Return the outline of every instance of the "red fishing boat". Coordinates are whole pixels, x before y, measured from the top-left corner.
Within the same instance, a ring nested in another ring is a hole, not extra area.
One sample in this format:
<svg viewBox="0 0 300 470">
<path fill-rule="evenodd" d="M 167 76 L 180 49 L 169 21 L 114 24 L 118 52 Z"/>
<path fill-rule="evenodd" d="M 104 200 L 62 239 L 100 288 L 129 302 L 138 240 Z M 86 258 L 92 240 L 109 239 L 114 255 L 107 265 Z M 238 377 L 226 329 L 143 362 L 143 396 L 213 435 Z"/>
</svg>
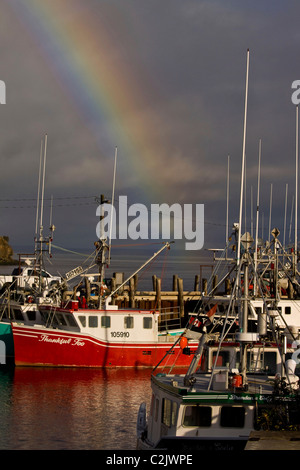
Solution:
<svg viewBox="0 0 300 470">
<path fill-rule="evenodd" d="M 41 313 L 45 320 L 45 324 L 51 320 L 52 327 L 40 325 L 32 326 L 12 323 L 12 328 L 14 343 L 15 366 L 93 367 L 153 367 L 162 360 L 162 365 L 171 365 L 176 361 L 176 366 L 186 365 L 190 360 L 189 355 L 194 353 L 198 344 L 193 340 L 187 345 L 186 338 L 181 342 L 182 329 L 159 331 L 164 319 L 163 314 L 156 311 L 144 310 L 120 310 L 113 306 L 100 310 L 78 308 L 78 302 L 73 302 L 71 308 L 54 308 L 46 306 L 41 307 Z"/>
</svg>

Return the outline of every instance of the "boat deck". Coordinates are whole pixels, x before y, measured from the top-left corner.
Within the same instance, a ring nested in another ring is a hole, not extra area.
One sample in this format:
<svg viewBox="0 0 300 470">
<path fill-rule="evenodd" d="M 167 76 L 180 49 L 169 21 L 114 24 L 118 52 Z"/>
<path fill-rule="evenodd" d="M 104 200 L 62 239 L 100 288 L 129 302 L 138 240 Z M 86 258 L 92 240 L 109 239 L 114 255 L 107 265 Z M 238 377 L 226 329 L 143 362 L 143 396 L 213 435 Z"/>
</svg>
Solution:
<svg viewBox="0 0 300 470">
<path fill-rule="evenodd" d="M 186 386 L 184 382 L 185 375 L 181 374 L 175 374 L 169 375 L 159 374 L 153 379 L 157 384 L 158 380 L 162 387 L 169 389 L 169 391 L 181 395 L 183 399 L 186 395 L 190 397 L 200 395 L 207 394 L 216 400 L 216 396 L 221 393 L 223 396 L 228 394 L 230 395 L 243 396 L 243 401 L 248 397 L 246 396 L 263 394 L 266 395 L 271 395 L 273 391 L 274 376 L 261 375 L 259 374 L 247 375 L 248 387 L 243 389 L 242 387 L 234 387 L 231 382 L 230 377 L 226 374 L 216 372 L 211 380 L 211 374 L 205 373 L 198 373 L 194 375 L 196 381 L 190 386 Z"/>
</svg>

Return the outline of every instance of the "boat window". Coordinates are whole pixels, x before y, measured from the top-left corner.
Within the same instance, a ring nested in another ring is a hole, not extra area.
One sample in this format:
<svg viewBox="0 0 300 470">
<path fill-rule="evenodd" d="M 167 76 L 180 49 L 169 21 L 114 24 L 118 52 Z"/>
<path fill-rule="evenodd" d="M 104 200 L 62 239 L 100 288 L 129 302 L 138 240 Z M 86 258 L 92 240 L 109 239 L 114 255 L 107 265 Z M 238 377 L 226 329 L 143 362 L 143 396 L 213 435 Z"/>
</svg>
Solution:
<svg viewBox="0 0 300 470">
<path fill-rule="evenodd" d="M 193 426 L 202 427 L 207 427 L 211 426 L 212 408 L 207 406 L 189 405 L 185 407 L 184 419 L 183 420 L 183 425 L 189 427 Z"/>
<path fill-rule="evenodd" d="M 132 328 L 133 328 L 134 324 L 134 318 L 131 316 L 126 316 L 128 317 L 124 317 L 124 327 L 129 329 Z"/>
<path fill-rule="evenodd" d="M 176 421 L 177 409 L 177 403 L 165 398 L 163 399 L 162 418 L 162 423 L 169 427 L 174 426 Z"/>
<path fill-rule="evenodd" d="M 258 315 L 262 313 L 262 308 L 260 307 L 255 307 L 255 310 Z"/>
<path fill-rule="evenodd" d="M 89 326 L 89 327 L 94 328 L 98 327 L 98 317 L 94 315 L 93 316 L 89 316 L 88 320 Z"/>
<path fill-rule="evenodd" d="M 101 319 L 101 327 L 106 328 L 110 328 L 111 324 L 111 317 L 109 316 L 102 316 Z"/>
<path fill-rule="evenodd" d="M 236 427 L 240 428 L 244 427 L 245 419 L 245 410 L 243 407 L 231 406 L 223 406 L 221 409 L 221 416 L 220 425 L 223 427 Z"/>
<path fill-rule="evenodd" d="M 152 329 L 152 317 L 143 317 L 143 328 L 146 329 Z"/>
<path fill-rule="evenodd" d="M 71 326 L 72 326 L 76 327 L 77 325 L 77 324 L 74 318 L 71 314 L 67 314 L 69 315 L 66 315 L 66 319 L 68 324 Z"/>
<path fill-rule="evenodd" d="M 173 402 L 172 405 L 171 422 L 172 426 L 175 426 L 176 422 L 177 412 L 178 406 L 176 402 Z"/>
<path fill-rule="evenodd" d="M 291 307 L 290 306 L 286 306 L 285 309 L 285 314 L 291 314 Z"/>
<path fill-rule="evenodd" d="M 13 309 L 13 316 L 15 319 L 16 320 L 24 320 L 23 314 L 22 313 L 20 309 Z"/>
<path fill-rule="evenodd" d="M 156 398 L 155 403 L 155 411 L 154 418 L 157 423 L 158 418 L 159 402 L 158 398 Z"/>
<path fill-rule="evenodd" d="M 14 268 L 12 272 L 12 276 L 17 276 L 21 274 L 23 270 L 24 269 Z"/>
<path fill-rule="evenodd" d="M 29 321 L 35 321 L 36 319 L 36 311 L 34 310 L 30 310 L 26 311 L 27 316 Z"/>
<path fill-rule="evenodd" d="M 58 313 L 56 313 L 55 316 L 57 324 L 63 326 L 67 326 L 67 323 L 63 315 L 64 314 Z"/>
<path fill-rule="evenodd" d="M 155 401 L 155 396 L 153 393 L 152 395 L 150 409 L 150 416 L 154 415 L 153 414 L 154 405 Z"/>
<path fill-rule="evenodd" d="M 274 375 L 276 374 L 277 370 L 277 355 L 275 351 L 273 352 L 264 352 L 264 360 L 263 358 L 264 365 L 264 369 L 268 371 L 269 374 Z"/>
<path fill-rule="evenodd" d="M 225 366 L 229 367 L 230 361 L 230 352 L 228 351 L 220 351 L 218 355 L 216 366 L 219 367 Z M 217 351 L 216 350 L 213 354 L 213 357 L 212 366 L 213 364 L 214 366 L 217 353 Z"/>
<path fill-rule="evenodd" d="M 267 374 L 275 375 L 277 371 L 277 355 L 275 351 L 271 352 L 267 352 L 262 349 L 262 350 L 247 351 L 247 370 L 252 373 L 266 371 L 269 373 Z M 238 362 L 240 359 L 240 355 L 238 351 L 237 356 Z"/>
<path fill-rule="evenodd" d="M 82 315 L 78 316 L 78 317 L 80 321 L 82 326 L 85 327 L 86 327 L 86 317 Z"/>
</svg>

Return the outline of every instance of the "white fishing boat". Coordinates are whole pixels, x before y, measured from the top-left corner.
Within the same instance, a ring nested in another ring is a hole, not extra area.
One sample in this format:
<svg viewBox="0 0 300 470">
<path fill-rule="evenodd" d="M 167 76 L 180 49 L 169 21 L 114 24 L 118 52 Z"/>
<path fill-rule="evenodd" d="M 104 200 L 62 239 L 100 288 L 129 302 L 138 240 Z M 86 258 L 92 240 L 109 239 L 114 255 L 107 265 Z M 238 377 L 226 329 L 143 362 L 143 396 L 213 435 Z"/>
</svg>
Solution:
<svg viewBox="0 0 300 470">
<path fill-rule="evenodd" d="M 164 373 L 154 370 L 151 380 L 152 396 L 148 417 L 145 403 L 141 405 L 137 425 L 137 444 L 139 449 L 166 449 L 175 451 L 200 450 L 239 450 L 244 449 L 252 430 L 262 429 L 273 420 L 282 429 L 298 429 L 300 425 L 299 365 L 300 361 L 299 334 L 295 337 L 292 332 L 277 328 L 276 321 L 265 299 L 263 300 L 266 317 L 257 323 L 257 332 L 248 331 L 249 298 L 247 292 L 239 296 L 241 274 L 243 270 L 244 287 L 248 285 L 250 269 L 253 273 L 253 259 L 249 251 L 251 239 L 248 233 L 240 240 L 246 248 L 239 266 L 237 281 L 229 302 L 227 311 L 228 315 L 238 298 L 239 322 L 239 331 L 228 339 L 225 324 L 221 333 L 206 332 L 205 323 L 200 334 L 198 349 L 191 358 L 190 366 L 184 374 Z M 190 334 L 188 328 L 182 337 L 189 338 Z"/>
<path fill-rule="evenodd" d="M 146 409 L 145 403 L 141 404 L 137 420 L 137 449 L 165 449 L 169 451 L 184 452 L 196 450 L 243 450 L 252 431 L 261 429 L 300 430 L 300 396 L 299 387 L 300 343 L 299 328 L 291 329 L 291 323 L 287 324 L 280 304 L 278 275 L 274 276 L 272 291 L 266 292 L 263 271 L 257 257 L 257 245 L 249 233 L 241 234 L 245 161 L 245 148 L 249 59 L 249 49 L 247 57 L 246 92 L 239 222 L 234 224 L 236 237 L 236 255 L 231 268 L 235 275 L 231 292 L 226 301 L 217 297 L 214 290 L 202 303 L 199 310 L 182 336 L 188 342 L 191 330 L 198 329 L 199 343 L 186 372 L 182 374 L 164 373 L 155 368 L 151 378 L 152 395 L 150 409 Z M 217 308 L 223 300 L 222 327 L 218 332 L 211 327 Z M 291 280 L 297 285 L 297 236 L 293 258 L 293 276 Z M 274 272 L 278 273 L 278 230 L 273 230 L 276 266 Z M 233 323 L 228 326 L 229 317 L 236 322 L 236 330 L 230 332 Z M 255 321 L 249 324 L 251 316 Z"/>
<path fill-rule="evenodd" d="M 36 325 L 43 325 L 44 321 L 40 309 L 40 305 L 60 305 L 63 279 L 59 276 L 50 274 L 45 268 L 44 263 L 44 253 L 46 252 L 51 258 L 51 250 L 53 235 L 55 229 L 50 216 L 50 235 L 46 237 L 43 234 L 43 211 L 44 189 L 47 136 L 45 136 L 44 155 L 43 152 L 43 142 L 41 143 L 40 166 L 36 220 L 35 238 L 34 242 L 35 246 L 34 253 L 19 254 L 19 260 L 18 267 L 15 267 L 10 275 L 0 275 L 0 338 L 1 342 L 0 359 L 0 364 L 9 365 L 14 364 L 14 352 L 13 337 L 11 325 L 13 323 L 31 326 Z M 44 169 L 42 181 L 41 206 L 39 205 L 40 193 L 40 182 L 41 176 L 42 160 Z"/>
</svg>

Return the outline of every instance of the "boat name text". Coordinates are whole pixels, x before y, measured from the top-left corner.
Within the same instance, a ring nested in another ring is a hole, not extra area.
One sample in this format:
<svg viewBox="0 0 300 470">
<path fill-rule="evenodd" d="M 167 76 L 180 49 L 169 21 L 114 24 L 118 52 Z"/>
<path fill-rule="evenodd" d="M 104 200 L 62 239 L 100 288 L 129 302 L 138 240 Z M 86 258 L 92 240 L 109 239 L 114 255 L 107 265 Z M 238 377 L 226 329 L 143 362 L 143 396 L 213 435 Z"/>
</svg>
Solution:
<svg viewBox="0 0 300 470">
<path fill-rule="evenodd" d="M 82 341 L 78 339 L 70 338 L 66 339 L 61 337 L 53 338 L 52 338 L 47 335 L 43 334 L 40 338 L 39 341 L 43 341 L 44 342 L 60 344 L 62 345 L 67 344 L 73 346 L 84 346 L 85 343 Z"/>
</svg>

